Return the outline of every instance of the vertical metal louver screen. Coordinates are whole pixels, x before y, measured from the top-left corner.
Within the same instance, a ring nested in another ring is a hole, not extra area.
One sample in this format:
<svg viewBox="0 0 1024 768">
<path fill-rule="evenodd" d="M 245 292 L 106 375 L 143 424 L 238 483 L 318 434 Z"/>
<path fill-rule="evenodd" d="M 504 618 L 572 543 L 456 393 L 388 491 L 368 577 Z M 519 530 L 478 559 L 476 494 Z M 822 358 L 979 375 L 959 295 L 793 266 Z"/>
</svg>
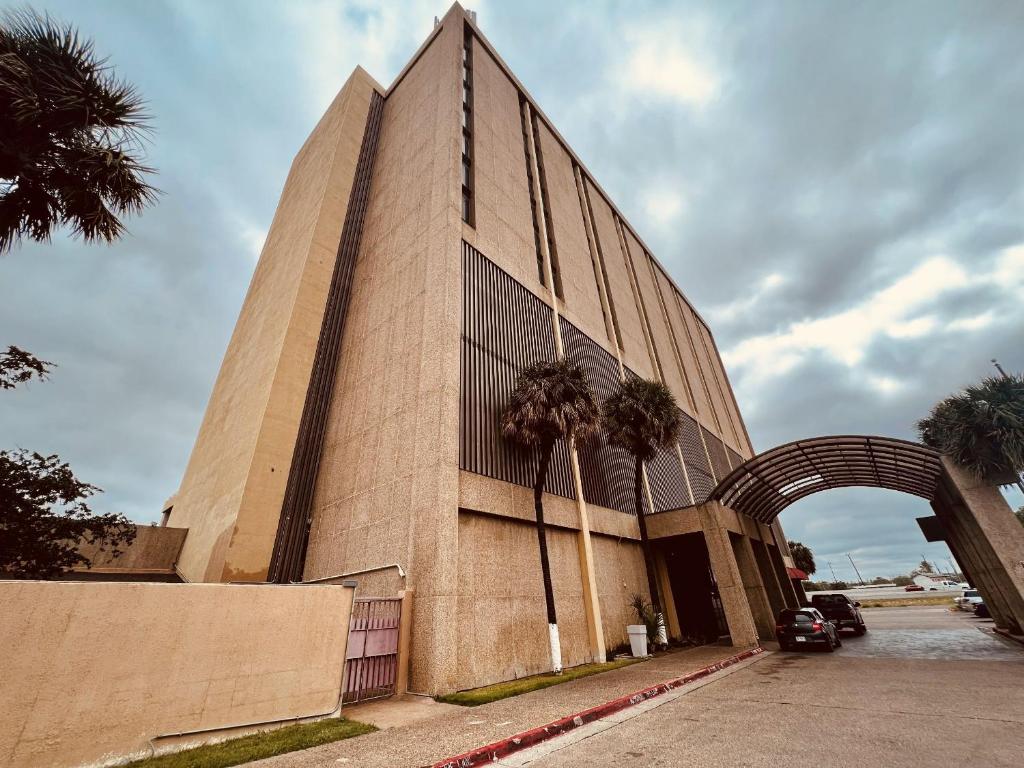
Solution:
<svg viewBox="0 0 1024 768">
<path fill-rule="evenodd" d="M 722 440 L 710 432 L 706 429 L 702 427 L 703 435 L 712 464 L 715 476 L 719 481 L 725 478 L 729 474 L 730 470 L 725 446 Z"/>
<path fill-rule="evenodd" d="M 674 447 L 660 451 L 657 457 L 647 464 L 647 470 L 653 504 L 653 512 L 660 512 L 692 505 L 692 503 L 682 471 L 678 455 Z"/>
<path fill-rule="evenodd" d="M 731 469 L 734 469 L 745 462 L 742 456 L 731 448 L 726 448 L 730 459 Z"/>
<path fill-rule="evenodd" d="M 597 435 L 578 446 L 581 478 L 585 500 L 590 503 L 631 514 L 635 512 L 633 488 L 634 462 L 624 450 L 607 445 L 603 435 Z M 617 359 L 564 318 L 559 318 L 566 359 L 582 367 L 595 392 L 599 402 L 603 402 L 618 387 L 620 379 Z"/>
<path fill-rule="evenodd" d="M 684 412 L 680 442 L 693 491 L 695 504 L 700 504 L 706 501 L 715 487 L 715 483 L 701 439 L 700 428 L 696 421 Z"/>
<path fill-rule="evenodd" d="M 555 360 L 552 311 L 546 304 L 471 246 L 463 242 L 463 304 L 461 372 L 460 467 L 467 471 L 528 487 L 533 485 L 538 460 L 534 451 L 524 450 L 505 440 L 500 433 L 500 418 L 514 388 L 517 375 L 526 366 L 538 360 Z M 567 448 L 561 441 L 556 445 L 545 488 L 547 492 L 575 499 Z"/>
</svg>

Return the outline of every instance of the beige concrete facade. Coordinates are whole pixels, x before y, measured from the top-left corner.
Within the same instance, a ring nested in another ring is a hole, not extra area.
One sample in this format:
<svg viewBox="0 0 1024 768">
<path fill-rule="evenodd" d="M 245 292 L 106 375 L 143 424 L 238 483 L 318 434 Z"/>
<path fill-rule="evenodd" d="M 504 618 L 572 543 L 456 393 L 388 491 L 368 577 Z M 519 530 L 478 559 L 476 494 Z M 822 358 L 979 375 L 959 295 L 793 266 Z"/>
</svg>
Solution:
<svg viewBox="0 0 1024 768">
<path fill-rule="evenodd" d="M 168 523 L 190 530 L 177 566 L 188 581 L 263 581 L 266 577 L 316 345 L 372 91 L 382 89 L 362 69 L 356 69 L 295 158 L 208 405 Z"/>
<path fill-rule="evenodd" d="M 753 452 L 711 333 L 653 255 L 459 5 L 453 6 L 385 94 L 379 138 L 313 499 L 304 578 L 310 580 L 359 573 L 361 595 L 393 595 L 403 589 L 415 589 L 409 691 L 435 694 L 543 671 L 549 661 L 531 489 L 460 469 L 460 366 L 463 292 L 462 247 L 467 242 L 633 373 L 665 380 L 684 411 L 731 450 L 712 470 L 714 481 Z M 192 580 L 265 579 L 329 278 L 329 262 L 335 253 L 373 81 L 357 70 L 296 160 L 170 519 L 190 529 L 178 567 Z M 630 595 L 649 596 L 635 517 L 585 499 L 576 454 L 571 455 L 576 499 L 549 493 L 544 498 L 563 657 L 567 666 L 599 659 L 626 642 Z M 728 532 L 746 535 L 726 509 L 704 518 L 693 509 L 651 517 L 652 537 L 703 531 L 722 578 L 740 601 L 746 598 Z M 473 217 L 469 224 L 462 217 L 462 56 L 467 34 L 471 40 L 472 94 Z M 757 636 L 748 610 L 729 621 L 737 644 L 748 644 Z M 532 168 L 534 198 L 544 197 L 551 218 L 534 211 L 527 168 Z M 663 574 L 670 625 L 679 625 L 667 575 Z M 316 152 L 334 158 L 332 165 L 310 159 Z M 555 320 L 555 345 L 561 350 L 561 330 Z M 541 229 L 539 254 L 534 221 Z"/>
<path fill-rule="evenodd" d="M 0 647 L 4 648 L 0 705 L 0 764 L 13 768 L 61 768 L 104 764 L 188 744 L 242 735 L 248 728 L 277 726 L 283 720 L 323 716 L 339 705 L 353 588 L 344 586 L 263 586 L 259 585 L 103 583 L 0 581 Z"/>
</svg>

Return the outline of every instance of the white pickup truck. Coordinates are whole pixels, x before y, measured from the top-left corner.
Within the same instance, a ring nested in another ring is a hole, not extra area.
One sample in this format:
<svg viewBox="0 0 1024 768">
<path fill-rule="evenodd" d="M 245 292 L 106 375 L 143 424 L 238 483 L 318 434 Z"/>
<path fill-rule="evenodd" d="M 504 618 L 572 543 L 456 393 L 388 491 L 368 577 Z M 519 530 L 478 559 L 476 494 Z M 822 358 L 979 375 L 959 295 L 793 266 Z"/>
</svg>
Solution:
<svg viewBox="0 0 1024 768">
<path fill-rule="evenodd" d="M 976 604 L 983 602 L 983 599 L 978 591 L 974 589 L 965 589 L 959 597 L 954 598 L 954 602 L 959 609 L 966 611 L 972 611 Z"/>
</svg>

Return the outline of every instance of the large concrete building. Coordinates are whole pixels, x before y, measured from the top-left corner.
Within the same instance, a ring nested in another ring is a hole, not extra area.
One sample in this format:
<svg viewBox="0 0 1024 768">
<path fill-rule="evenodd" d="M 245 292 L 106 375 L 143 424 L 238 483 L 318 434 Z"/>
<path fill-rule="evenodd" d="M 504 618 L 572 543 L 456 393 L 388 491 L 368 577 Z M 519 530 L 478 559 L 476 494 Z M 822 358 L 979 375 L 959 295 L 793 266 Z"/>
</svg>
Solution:
<svg viewBox="0 0 1024 768">
<path fill-rule="evenodd" d="M 774 611 L 796 604 L 782 530 L 707 500 L 717 483 L 754 453 L 710 328 L 462 8 L 454 5 L 388 89 L 357 68 L 305 143 L 293 164 L 169 519 L 170 526 L 189 529 L 176 567 L 187 581 L 306 581 L 356 577 L 361 595 L 415 590 L 410 689 L 435 694 L 543 671 L 550 661 L 531 490 L 534 458 L 501 440 L 497 421 L 519 370 L 533 360 L 561 355 L 582 365 L 602 398 L 626 375 L 662 380 L 675 395 L 685 419 L 681 440 L 647 466 L 645 490 L 670 635 L 710 638 L 729 634 L 738 646 L 772 634 Z M 544 504 L 565 665 L 601 660 L 626 640 L 630 596 L 648 592 L 632 498 L 631 461 L 599 439 L 556 451 Z"/>
</svg>

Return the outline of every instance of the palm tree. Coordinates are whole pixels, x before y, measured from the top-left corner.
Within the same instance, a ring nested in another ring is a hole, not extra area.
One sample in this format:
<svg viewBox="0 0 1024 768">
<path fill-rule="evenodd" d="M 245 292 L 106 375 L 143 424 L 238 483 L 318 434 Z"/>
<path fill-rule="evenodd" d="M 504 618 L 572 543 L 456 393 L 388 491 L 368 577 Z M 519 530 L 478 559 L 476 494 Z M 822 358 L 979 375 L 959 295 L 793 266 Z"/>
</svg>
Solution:
<svg viewBox="0 0 1024 768">
<path fill-rule="evenodd" d="M 556 613 L 547 547 L 542 498 L 555 443 L 560 439 L 577 440 L 596 432 L 600 422 L 600 411 L 593 391 L 580 366 L 564 361 L 539 361 L 530 365 L 520 372 L 508 406 L 502 417 L 502 433 L 507 438 L 539 452 L 539 462 L 534 484 L 534 499 L 539 550 L 548 621 L 552 671 L 561 674 L 562 668 Z"/>
<path fill-rule="evenodd" d="M 153 171 L 137 159 L 148 124 L 141 98 L 132 86 L 116 78 L 104 59 L 97 57 L 91 41 L 81 38 L 75 29 L 29 10 L 5 13 L 0 21 L 0 254 L 7 251 L 24 236 L 40 242 L 48 240 L 53 229 L 63 224 L 87 241 L 113 241 L 125 231 L 119 215 L 136 213 L 156 199 L 156 190 L 145 182 L 144 175 Z"/>
<path fill-rule="evenodd" d="M 1006 481 L 1009 476 L 1024 493 L 1021 476 L 1024 471 L 1024 375 L 1016 374 L 989 378 L 941 401 L 935 405 L 928 416 L 916 423 L 923 443 L 947 455 L 981 478 Z"/>
<path fill-rule="evenodd" d="M 662 622 L 662 606 L 646 524 L 642 493 L 642 479 L 644 463 L 653 460 L 660 449 L 667 448 L 677 441 L 681 426 L 680 411 L 672 393 L 663 383 L 639 378 L 631 378 L 622 382 L 617 390 L 605 402 L 602 409 L 602 422 L 609 444 L 625 449 L 634 459 L 635 467 L 634 484 L 635 506 L 652 604 L 656 613 Z"/>
</svg>

